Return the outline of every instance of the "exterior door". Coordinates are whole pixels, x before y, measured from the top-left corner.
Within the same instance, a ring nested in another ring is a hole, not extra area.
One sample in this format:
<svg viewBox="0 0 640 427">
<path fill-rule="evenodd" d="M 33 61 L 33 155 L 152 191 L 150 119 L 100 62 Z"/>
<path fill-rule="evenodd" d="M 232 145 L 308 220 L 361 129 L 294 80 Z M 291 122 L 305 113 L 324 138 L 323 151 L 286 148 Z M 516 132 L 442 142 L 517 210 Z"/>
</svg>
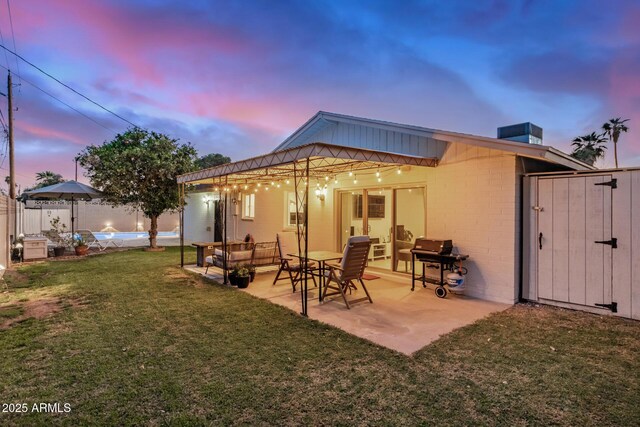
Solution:
<svg viewBox="0 0 640 427">
<path fill-rule="evenodd" d="M 566 303 L 611 309 L 616 310 L 611 306 L 612 276 L 612 251 L 615 245 L 612 239 L 612 191 L 610 175 L 552 178 L 540 178 L 538 182 L 538 202 L 536 207 L 538 214 L 536 247 L 538 255 L 537 269 L 538 285 L 538 298 Z"/>
</svg>

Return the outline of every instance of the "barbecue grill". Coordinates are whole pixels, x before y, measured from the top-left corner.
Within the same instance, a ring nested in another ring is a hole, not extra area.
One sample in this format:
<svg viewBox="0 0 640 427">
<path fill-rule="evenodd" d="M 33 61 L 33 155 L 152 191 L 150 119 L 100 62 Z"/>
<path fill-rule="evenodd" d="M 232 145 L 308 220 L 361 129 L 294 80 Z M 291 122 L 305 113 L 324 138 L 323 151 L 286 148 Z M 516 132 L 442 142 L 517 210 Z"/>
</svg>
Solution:
<svg viewBox="0 0 640 427">
<path fill-rule="evenodd" d="M 414 290 L 416 279 L 420 280 L 425 288 L 427 282 L 432 283 L 437 285 L 435 293 L 439 298 L 443 298 L 447 295 L 447 291 L 445 287 L 446 283 L 444 279 L 444 271 L 447 270 L 452 272 L 456 270 L 456 264 L 468 259 L 468 255 L 457 254 L 453 253 L 453 245 L 452 240 L 441 240 L 422 238 L 418 238 L 415 242 L 414 246 L 411 250 L 412 256 L 412 291 Z M 440 280 L 430 278 L 426 277 L 426 269 L 427 263 L 430 268 L 436 268 L 440 270 Z M 416 260 L 422 263 L 422 272 L 421 276 L 416 277 L 415 271 L 415 264 Z"/>
</svg>

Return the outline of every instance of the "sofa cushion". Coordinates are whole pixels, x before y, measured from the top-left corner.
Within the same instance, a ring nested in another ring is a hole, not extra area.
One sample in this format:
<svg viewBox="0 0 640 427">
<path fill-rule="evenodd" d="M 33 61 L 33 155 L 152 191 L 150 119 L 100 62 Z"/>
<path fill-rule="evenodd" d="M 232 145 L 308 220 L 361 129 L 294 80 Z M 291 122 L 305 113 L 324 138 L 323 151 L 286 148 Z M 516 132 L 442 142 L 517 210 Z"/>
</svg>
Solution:
<svg viewBox="0 0 640 427">
<path fill-rule="evenodd" d="M 251 261 L 252 255 L 253 250 L 244 250 L 240 251 L 232 251 L 229 255 L 229 261 L 235 263 L 243 261 L 248 263 Z"/>
</svg>

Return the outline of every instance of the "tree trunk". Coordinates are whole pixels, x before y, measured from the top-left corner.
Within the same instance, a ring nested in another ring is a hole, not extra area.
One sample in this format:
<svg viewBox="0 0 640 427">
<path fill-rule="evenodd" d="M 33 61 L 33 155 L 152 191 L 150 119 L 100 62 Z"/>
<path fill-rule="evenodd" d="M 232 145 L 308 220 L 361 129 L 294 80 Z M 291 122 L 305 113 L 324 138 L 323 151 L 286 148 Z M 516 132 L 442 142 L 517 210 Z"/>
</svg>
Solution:
<svg viewBox="0 0 640 427">
<path fill-rule="evenodd" d="M 150 226 L 149 235 L 150 247 L 152 248 L 156 248 L 157 246 L 157 233 L 158 235 L 157 226 L 158 226 L 157 221 L 158 217 L 156 216 L 151 216 L 150 219 Z"/>
<path fill-rule="evenodd" d="M 618 168 L 618 160 L 617 145 L 617 141 L 618 140 L 614 139 L 614 151 L 615 167 Z"/>
</svg>

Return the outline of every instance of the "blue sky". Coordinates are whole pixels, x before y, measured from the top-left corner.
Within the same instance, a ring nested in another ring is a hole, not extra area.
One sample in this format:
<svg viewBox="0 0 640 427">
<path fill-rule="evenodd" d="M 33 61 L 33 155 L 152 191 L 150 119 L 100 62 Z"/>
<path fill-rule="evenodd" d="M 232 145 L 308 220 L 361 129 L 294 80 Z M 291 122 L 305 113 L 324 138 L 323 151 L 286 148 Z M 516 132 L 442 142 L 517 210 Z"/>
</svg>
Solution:
<svg viewBox="0 0 640 427">
<path fill-rule="evenodd" d="M 545 143 L 569 151 L 571 138 L 597 130 L 606 119 L 619 116 L 630 119 L 631 132 L 623 136 L 620 149 L 623 166 L 640 165 L 640 3 L 636 1 L 425 1 L 421 2 L 329 1 L 109 1 L 15 0 L 11 3 L 16 46 L 18 53 L 134 123 L 192 142 L 201 154 L 220 151 L 236 160 L 268 151 L 319 110 L 367 117 L 495 137 L 496 127 L 529 120 L 545 129 Z M 28 66 L 0 53 L 0 63 L 94 119 L 99 125 L 62 105 L 24 81 L 15 92 L 19 110 L 15 113 L 18 179 L 22 185 L 32 184 L 35 171 L 50 169 L 72 178 L 74 157 L 85 145 L 101 143 L 127 128 L 127 124 L 77 97 Z M 14 47 L 6 8 L 0 6 L 0 27 L 5 45 Z M 602 165 L 612 166 L 612 152 Z M 6 111 L 6 100 L 2 98 L 0 107 Z"/>
</svg>

